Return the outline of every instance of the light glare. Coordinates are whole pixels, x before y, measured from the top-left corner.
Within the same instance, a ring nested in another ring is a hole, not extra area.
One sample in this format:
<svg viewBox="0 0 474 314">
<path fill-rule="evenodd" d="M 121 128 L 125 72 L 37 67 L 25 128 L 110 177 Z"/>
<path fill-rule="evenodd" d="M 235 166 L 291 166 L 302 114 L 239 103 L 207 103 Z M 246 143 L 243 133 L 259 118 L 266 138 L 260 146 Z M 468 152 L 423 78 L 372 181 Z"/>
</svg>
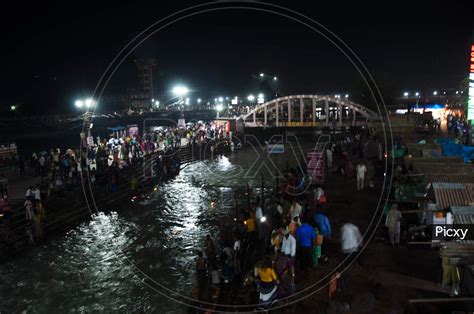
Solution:
<svg viewBox="0 0 474 314">
<path fill-rule="evenodd" d="M 176 96 L 182 96 L 188 93 L 188 88 L 184 86 L 182 86 L 178 85 L 180 86 L 175 86 L 172 91 Z"/>
</svg>

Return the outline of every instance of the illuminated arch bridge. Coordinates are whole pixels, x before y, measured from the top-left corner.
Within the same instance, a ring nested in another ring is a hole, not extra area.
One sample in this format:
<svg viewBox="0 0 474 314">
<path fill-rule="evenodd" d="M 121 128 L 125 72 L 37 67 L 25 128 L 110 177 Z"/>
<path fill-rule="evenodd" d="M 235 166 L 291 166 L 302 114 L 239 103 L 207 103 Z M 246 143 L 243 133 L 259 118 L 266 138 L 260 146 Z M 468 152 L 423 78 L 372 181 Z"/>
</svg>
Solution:
<svg viewBox="0 0 474 314">
<path fill-rule="evenodd" d="M 339 98 L 334 96 L 314 95 L 295 95 L 277 98 L 257 106 L 252 110 L 242 115 L 237 119 L 241 119 L 246 127 L 331 127 L 354 126 L 366 125 L 372 122 L 380 121 L 380 117 L 376 112 L 345 98 Z"/>
</svg>

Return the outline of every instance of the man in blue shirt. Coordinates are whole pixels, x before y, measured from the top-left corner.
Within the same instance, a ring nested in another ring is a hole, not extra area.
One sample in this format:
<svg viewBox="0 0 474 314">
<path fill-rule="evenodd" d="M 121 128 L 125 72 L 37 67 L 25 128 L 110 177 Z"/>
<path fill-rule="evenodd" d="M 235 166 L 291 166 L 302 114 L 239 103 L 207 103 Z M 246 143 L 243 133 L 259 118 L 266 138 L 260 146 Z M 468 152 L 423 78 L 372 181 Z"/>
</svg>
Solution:
<svg viewBox="0 0 474 314">
<path fill-rule="evenodd" d="M 323 255 L 322 257 L 324 261 L 327 261 L 327 256 L 325 256 L 328 248 L 328 244 L 331 234 L 331 227 L 330 222 L 327 216 L 320 212 L 316 212 L 314 216 L 314 221 L 316 226 L 320 232 L 320 233 L 324 238 L 321 249 Z"/>
<path fill-rule="evenodd" d="M 314 221 L 321 234 L 326 238 L 329 238 L 331 234 L 331 226 L 329 220 L 326 215 L 320 212 L 316 212 L 314 216 Z"/>
<path fill-rule="evenodd" d="M 297 252 L 297 259 L 299 263 L 302 270 L 305 271 L 312 264 L 311 253 L 316 235 L 315 234 L 314 228 L 305 221 L 304 221 L 302 225 L 297 229 L 296 236 L 297 243 L 298 247 Z"/>
</svg>

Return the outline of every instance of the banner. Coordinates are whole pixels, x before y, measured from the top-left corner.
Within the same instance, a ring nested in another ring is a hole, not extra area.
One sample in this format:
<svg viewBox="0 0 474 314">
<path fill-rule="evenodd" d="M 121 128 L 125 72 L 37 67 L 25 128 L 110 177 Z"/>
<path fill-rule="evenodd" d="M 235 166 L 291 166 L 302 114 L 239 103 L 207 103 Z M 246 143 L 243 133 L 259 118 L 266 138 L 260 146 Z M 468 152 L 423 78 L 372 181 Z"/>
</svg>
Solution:
<svg viewBox="0 0 474 314">
<path fill-rule="evenodd" d="M 307 152 L 307 172 L 311 179 L 311 184 L 324 184 L 325 180 L 325 155 L 322 150 L 321 151 L 311 152 Z"/>
</svg>

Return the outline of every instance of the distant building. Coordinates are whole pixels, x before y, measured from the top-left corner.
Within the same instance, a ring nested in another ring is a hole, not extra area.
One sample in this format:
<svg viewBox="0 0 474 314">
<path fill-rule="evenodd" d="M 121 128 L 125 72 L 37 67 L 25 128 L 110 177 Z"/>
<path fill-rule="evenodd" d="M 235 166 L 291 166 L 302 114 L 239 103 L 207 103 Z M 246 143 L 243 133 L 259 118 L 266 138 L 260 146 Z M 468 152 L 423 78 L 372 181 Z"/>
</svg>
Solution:
<svg viewBox="0 0 474 314">
<path fill-rule="evenodd" d="M 148 109 L 150 106 L 154 97 L 154 84 L 153 80 L 154 76 L 154 68 L 156 67 L 157 63 L 155 59 L 139 59 L 141 60 L 136 60 L 136 62 L 138 73 L 138 80 L 137 89 L 130 89 L 130 104 L 133 108 L 138 109 Z"/>
</svg>

